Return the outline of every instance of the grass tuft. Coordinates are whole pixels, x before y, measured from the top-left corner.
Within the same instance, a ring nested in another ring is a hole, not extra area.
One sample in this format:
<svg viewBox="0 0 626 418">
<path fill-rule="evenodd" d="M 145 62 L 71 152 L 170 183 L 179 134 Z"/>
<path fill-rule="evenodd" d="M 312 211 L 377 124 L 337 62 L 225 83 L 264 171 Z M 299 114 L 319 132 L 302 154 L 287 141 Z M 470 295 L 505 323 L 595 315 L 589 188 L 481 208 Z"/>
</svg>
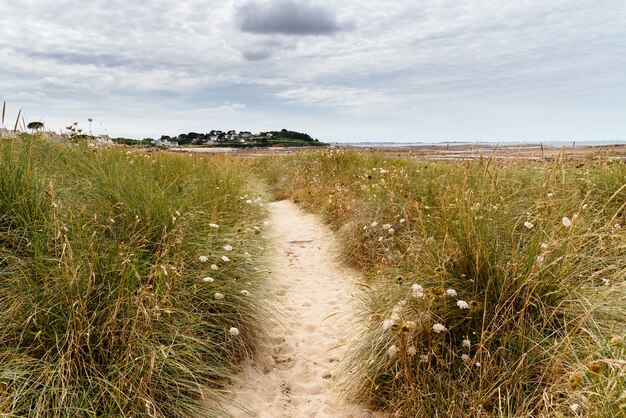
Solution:
<svg viewBox="0 0 626 418">
<path fill-rule="evenodd" d="M 251 227 L 261 224 L 265 214 L 260 205 L 246 205 L 243 196 L 258 192 L 237 162 L 218 157 L 207 160 L 195 157 L 89 148 L 85 146 L 51 143 L 36 137 L 24 135 L 0 143 L 0 362 L 0 415 L 5 416 L 61 417 L 85 416 L 146 417 L 205 416 L 221 414 L 221 385 L 236 369 L 238 362 L 254 350 L 268 317 L 263 307 L 265 294 L 259 261 L 261 239 Z M 228 332 L 233 326 L 240 330 L 237 336 Z"/>
<path fill-rule="evenodd" d="M 258 163 L 259 172 L 267 178 L 278 198 L 291 198 L 311 211 L 322 213 L 342 237 L 345 260 L 365 273 L 370 289 L 363 293 L 360 314 L 366 328 L 353 347 L 351 360 L 346 367 L 346 381 L 355 397 L 401 416 L 585 416 L 610 417 L 624 415 L 626 382 L 625 328 L 626 216 L 626 164 L 592 159 L 571 163 L 563 154 L 555 162 L 500 162 L 482 159 L 470 162 L 427 162 L 405 158 L 388 158 L 378 154 L 330 150 L 264 159 Z"/>
</svg>

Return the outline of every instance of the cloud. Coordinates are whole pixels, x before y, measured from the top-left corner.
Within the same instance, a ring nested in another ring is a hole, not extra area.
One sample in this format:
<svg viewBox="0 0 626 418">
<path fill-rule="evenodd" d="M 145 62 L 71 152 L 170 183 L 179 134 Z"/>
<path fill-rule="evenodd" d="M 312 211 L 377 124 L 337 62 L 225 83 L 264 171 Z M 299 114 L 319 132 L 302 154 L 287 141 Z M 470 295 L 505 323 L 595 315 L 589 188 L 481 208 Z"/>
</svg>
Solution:
<svg viewBox="0 0 626 418">
<path fill-rule="evenodd" d="M 296 50 L 296 43 L 288 43 L 276 37 L 271 37 L 267 39 L 257 40 L 249 40 L 243 43 L 239 48 L 243 58 L 248 61 L 259 61 L 271 58 L 277 51 Z"/>
<path fill-rule="evenodd" d="M 246 109 L 246 105 L 245 104 L 237 103 L 231 103 L 233 104 L 226 103 L 226 104 L 219 106 L 207 109 L 206 110 L 210 112 L 221 114 L 230 114 L 245 110 Z"/>
<path fill-rule="evenodd" d="M 588 0 L 525 0 L 521 2 L 487 2 L 480 0 L 399 0 L 391 2 L 360 0 L 188 0 L 182 2 L 126 0 L 61 1 L 17 0 L 0 12 L 0 101 L 6 99 L 14 118 L 21 107 L 31 120 L 43 119 L 50 125 L 58 121 L 60 129 L 75 118 L 97 117 L 114 135 L 152 135 L 228 127 L 254 131 L 286 126 L 316 127 L 319 139 L 330 139 L 339 132 L 343 138 L 385 134 L 393 126 L 394 139 L 411 139 L 415 132 L 436 138 L 475 137 L 488 133 L 498 138 L 514 138 L 537 132 L 568 138 L 626 136 L 619 112 L 626 100 L 626 27 L 626 3 L 622 0 L 606 0 L 601 8 Z"/>
<path fill-rule="evenodd" d="M 308 35 L 330 35 L 347 28 L 339 23 L 335 15 L 331 10 L 305 2 L 299 2 L 292 0 L 278 0 L 270 3 L 255 1 L 250 1 L 236 10 L 235 18 L 241 31 L 250 33 L 263 34 Z"/>
<path fill-rule="evenodd" d="M 74 65 L 93 65 L 103 67 L 113 67 L 126 66 L 132 63 L 132 61 L 121 56 L 108 53 L 80 53 L 61 51 L 48 51 L 44 52 L 38 51 L 25 51 L 26 54 L 35 59 L 50 60 L 65 64 Z"/>
</svg>

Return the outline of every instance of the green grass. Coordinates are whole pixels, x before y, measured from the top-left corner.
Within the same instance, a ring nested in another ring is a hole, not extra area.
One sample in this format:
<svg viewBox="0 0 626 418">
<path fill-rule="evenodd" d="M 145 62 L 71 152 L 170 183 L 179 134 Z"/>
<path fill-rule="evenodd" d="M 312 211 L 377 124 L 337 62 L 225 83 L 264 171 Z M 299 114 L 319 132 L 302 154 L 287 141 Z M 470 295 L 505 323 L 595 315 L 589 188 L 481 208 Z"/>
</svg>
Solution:
<svg viewBox="0 0 626 418">
<path fill-rule="evenodd" d="M 365 330 L 351 349 L 351 360 L 346 366 L 346 382 L 355 398 L 401 416 L 579 416 L 612 417 L 626 413 L 625 285 L 626 263 L 626 168 L 625 164 L 591 159 L 573 163 L 562 157 L 553 163 L 527 162 L 501 163 L 485 159 L 471 162 L 430 162 L 345 151 L 326 151 L 262 159 L 256 167 L 272 186 L 276 197 L 293 199 L 312 211 L 321 213 L 340 235 L 346 262 L 361 270 L 369 281 L 359 310 Z M 442 324 L 446 330 L 436 333 L 435 324 Z"/>
<path fill-rule="evenodd" d="M 268 319 L 260 260 L 262 239 L 255 228 L 266 215 L 260 205 L 245 202 L 259 191 L 238 162 L 219 157 L 209 158 L 98 149 L 66 144 L 54 144 L 30 135 L 0 143 L 0 355 L 0 416 L 41 417 L 137 417 L 210 416 L 219 414 L 224 379 L 232 376 L 240 360 L 253 351 Z M 230 327 L 236 327 L 240 334 L 231 336 Z"/>
</svg>

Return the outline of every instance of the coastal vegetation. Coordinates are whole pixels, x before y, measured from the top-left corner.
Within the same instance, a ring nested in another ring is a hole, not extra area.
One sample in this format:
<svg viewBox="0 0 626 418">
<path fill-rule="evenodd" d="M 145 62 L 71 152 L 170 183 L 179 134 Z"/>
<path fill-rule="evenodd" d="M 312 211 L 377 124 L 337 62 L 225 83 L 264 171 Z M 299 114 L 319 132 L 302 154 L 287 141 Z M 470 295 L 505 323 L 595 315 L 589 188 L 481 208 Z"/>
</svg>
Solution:
<svg viewBox="0 0 626 418">
<path fill-rule="evenodd" d="M 277 199 L 292 199 L 310 211 L 321 214 L 340 235 L 344 259 L 366 276 L 359 317 L 366 330 L 355 338 L 350 361 L 344 365 L 346 386 L 355 398 L 399 416 L 582 416 L 605 417 L 623 416 L 626 406 L 625 286 L 626 262 L 626 165 L 622 162 L 601 160 L 569 161 L 563 153 L 553 162 L 502 162 L 482 158 L 475 161 L 432 162 L 401 158 L 388 158 L 379 154 L 332 150 L 259 160 L 257 170 L 268 180 Z"/>
<path fill-rule="evenodd" d="M 195 132 L 183 133 L 173 137 L 165 135 L 161 136 L 160 141 L 171 141 L 183 146 L 188 145 L 220 146 L 235 147 L 239 148 L 246 147 L 295 146 L 293 147 L 308 146 L 321 146 L 325 144 L 305 133 L 283 129 L 279 131 L 273 131 L 261 132 L 256 134 L 246 131 L 237 132 L 233 130 L 229 131 L 213 130 L 207 133 L 199 133 Z"/>
<path fill-rule="evenodd" d="M 65 417 L 114 417 L 223 416 L 228 402 L 223 387 L 259 346 L 275 309 L 265 278 L 263 233 L 268 191 L 276 199 L 289 199 L 322 216 L 337 233 L 344 261 L 364 274 L 357 315 L 340 339 L 351 342 L 339 378 L 353 399 L 398 416 L 574 416 L 615 417 L 626 413 L 626 165 L 621 160 L 597 159 L 570 160 L 563 151 L 555 160 L 513 160 L 431 161 L 366 152 L 328 149 L 257 158 L 233 158 L 226 155 L 176 154 L 121 146 L 95 147 L 74 138 L 51 141 L 39 135 L 18 134 L 0 141 L 0 348 L 0 416 Z"/>
<path fill-rule="evenodd" d="M 122 148 L 90 148 L 81 144 L 55 142 L 24 134 L 0 141 L 0 363 L 0 415 L 7 417 L 152 417 L 213 416 L 221 414 L 222 383 L 233 374 L 241 360 L 253 352 L 268 320 L 261 257 L 263 220 L 266 214 L 255 182 L 239 162 L 220 157 L 206 161 L 201 157 L 137 152 Z"/>
</svg>

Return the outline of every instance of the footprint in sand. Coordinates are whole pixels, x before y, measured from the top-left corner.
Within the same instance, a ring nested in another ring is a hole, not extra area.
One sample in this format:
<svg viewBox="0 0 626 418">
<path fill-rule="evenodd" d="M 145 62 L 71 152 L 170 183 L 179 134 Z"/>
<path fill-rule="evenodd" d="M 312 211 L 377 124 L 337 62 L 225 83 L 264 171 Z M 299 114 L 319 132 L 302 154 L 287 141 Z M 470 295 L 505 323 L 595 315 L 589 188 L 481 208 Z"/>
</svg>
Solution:
<svg viewBox="0 0 626 418">
<path fill-rule="evenodd" d="M 242 409 L 231 407 L 228 412 L 235 417 L 275 418 L 280 417 L 307 417 L 328 418 L 351 417 L 358 418 L 380 416 L 359 405 L 354 405 L 341 398 L 341 391 L 333 386 L 334 376 L 333 368 L 341 361 L 343 343 L 346 317 L 352 305 L 352 294 L 357 290 L 355 286 L 359 276 L 339 264 L 336 257 L 337 243 L 330 230 L 315 216 L 305 214 L 290 202 L 284 201 L 272 204 L 270 235 L 276 247 L 267 254 L 273 254 L 272 265 L 272 274 L 276 283 L 276 293 L 283 305 L 281 310 L 286 313 L 281 326 L 268 331 L 273 337 L 268 339 L 266 347 L 257 355 L 260 359 L 247 366 L 237 379 L 242 384 L 229 388 L 234 400 Z M 284 253 L 278 243 L 287 241 Z"/>
</svg>

